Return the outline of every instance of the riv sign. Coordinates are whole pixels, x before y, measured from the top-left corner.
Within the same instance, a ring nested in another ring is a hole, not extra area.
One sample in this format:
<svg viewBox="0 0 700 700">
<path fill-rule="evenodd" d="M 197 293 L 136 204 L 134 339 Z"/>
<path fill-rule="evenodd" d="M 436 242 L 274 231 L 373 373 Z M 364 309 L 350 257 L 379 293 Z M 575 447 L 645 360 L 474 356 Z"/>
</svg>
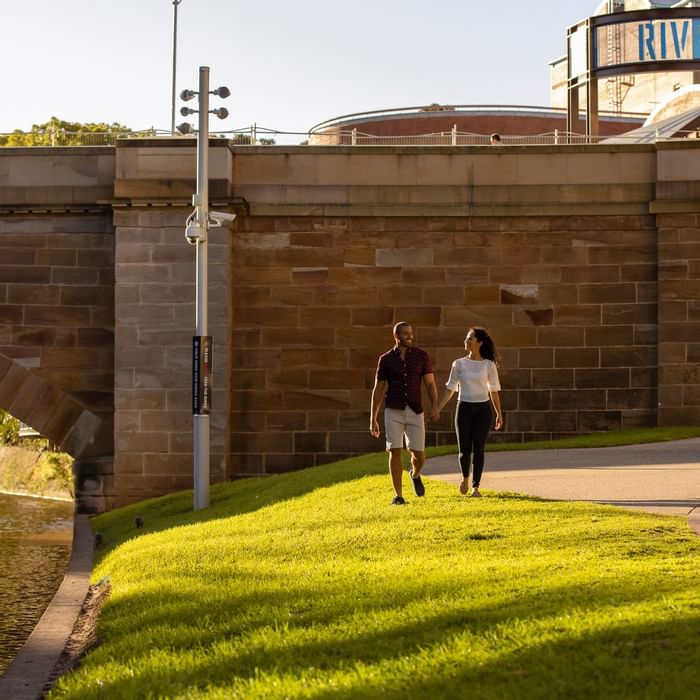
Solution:
<svg viewBox="0 0 700 700">
<path fill-rule="evenodd" d="M 609 68 L 631 64 L 641 64 L 664 61 L 700 61 L 700 18 L 683 18 L 680 19 L 657 20 L 638 22 L 624 22 L 594 27 L 593 62 L 593 69 Z"/>
</svg>

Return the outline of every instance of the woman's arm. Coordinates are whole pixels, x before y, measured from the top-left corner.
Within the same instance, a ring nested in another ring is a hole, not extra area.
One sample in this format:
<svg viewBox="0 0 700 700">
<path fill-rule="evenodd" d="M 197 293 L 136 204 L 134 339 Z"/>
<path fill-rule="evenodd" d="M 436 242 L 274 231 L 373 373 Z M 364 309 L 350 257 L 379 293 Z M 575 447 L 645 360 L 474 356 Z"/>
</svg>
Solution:
<svg viewBox="0 0 700 700">
<path fill-rule="evenodd" d="M 496 413 L 495 425 L 495 429 L 498 430 L 502 427 L 503 423 L 502 419 L 501 408 L 499 393 L 495 391 L 490 392 L 490 397 L 494 406 Z"/>
<path fill-rule="evenodd" d="M 438 410 L 441 411 L 444 407 L 451 399 L 455 393 L 455 390 L 445 389 L 441 398 L 438 405 Z"/>
</svg>

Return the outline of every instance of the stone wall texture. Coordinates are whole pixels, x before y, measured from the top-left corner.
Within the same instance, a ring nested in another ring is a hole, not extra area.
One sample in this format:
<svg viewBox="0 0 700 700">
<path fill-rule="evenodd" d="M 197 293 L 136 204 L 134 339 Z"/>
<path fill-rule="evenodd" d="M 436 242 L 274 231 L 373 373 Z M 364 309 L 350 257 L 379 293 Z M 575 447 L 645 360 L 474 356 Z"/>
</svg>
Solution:
<svg viewBox="0 0 700 700">
<path fill-rule="evenodd" d="M 251 217 L 241 221 L 234 237 L 233 270 L 232 463 L 234 473 L 267 473 L 328 461 L 360 451 L 383 449 L 383 444 L 368 435 L 368 403 L 378 355 L 392 346 L 392 325 L 402 319 L 415 326 L 418 345 L 429 351 L 439 387 L 445 384 L 452 360 L 464 355 L 463 341 L 470 325 L 486 326 L 500 347 L 505 428 L 499 439 L 518 441 L 559 437 L 576 433 L 655 425 L 657 397 L 657 296 L 656 229 L 650 216 L 546 217 L 473 217 Z M 428 432 L 428 445 L 454 443 L 451 410 Z"/>
</svg>

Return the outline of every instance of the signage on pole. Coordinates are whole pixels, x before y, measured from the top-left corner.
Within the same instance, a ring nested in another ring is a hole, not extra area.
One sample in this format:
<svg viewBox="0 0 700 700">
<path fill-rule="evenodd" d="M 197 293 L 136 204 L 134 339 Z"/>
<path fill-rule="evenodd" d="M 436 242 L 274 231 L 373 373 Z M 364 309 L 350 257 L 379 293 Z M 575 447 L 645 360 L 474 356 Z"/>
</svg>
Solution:
<svg viewBox="0 0 700 700">
<path fill-rule="evenodd" d="M 209 415 L 211 411 L 211 395 L 212 385 L 211 378 L 213 341 L 211 336 L 193 336 L 193 345 L 192 384 L 192 414 L 197 415 Z"/>
</svg>

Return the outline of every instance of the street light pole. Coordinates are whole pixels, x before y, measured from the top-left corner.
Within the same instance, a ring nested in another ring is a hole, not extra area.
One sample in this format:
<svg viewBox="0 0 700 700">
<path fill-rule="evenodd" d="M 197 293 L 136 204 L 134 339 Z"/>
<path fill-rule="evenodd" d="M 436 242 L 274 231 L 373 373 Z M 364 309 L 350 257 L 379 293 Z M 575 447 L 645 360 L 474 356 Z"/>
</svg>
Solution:
<svg viewBox="0 0 700 700">
<path fill-rule="evenodd" d="M 172 85 L 171 118 L 171 134 L 175 135 L 176 91 L 176 72 L 177 50 L 177 19 L 178 7 L 182 0 L 173 0 L 173 40 L 172 63 Z"/>
<path fill-rule="evenodd" d="M 198 113 L 196 192 L 192 199 L 194 211 L 187 219 L 185 235 L 188 242 L 196 246 L 196 300 L 195 335 L 193 339 L 193 369 L 192 378 L 193 402 L 194 510 L 209 507 L 210 465 L 210 419 L 212 389 L 211 376 L 213 340 L 208 334 L 208 232 L 210 227 L 222 226 L 224 221 L 229 222 L 235 220 L 235 215 L 209 210 L 208 179 L 209 131 L 208 126 L 209 112 L 209 67 L 203 66 L 199 70 L 199 91 L 183 90 L 180 96 L 187 102 L 198 95 L 198 111 L 188 107 L 181 108 L 181 114 L 186 115 Z M 229 88 L 222 86 L 210 93 L 225 98 L 230 95 Z M 229 115 L 224 107 L 211 111 L 222 119 Z M 191 125 L 185 123 L 177 128 L 184 133 L 191 131 Z"/>
<path fill-rule="evenodd" d="M 197 189 L 193 202 L 195 206 L 195 221 L 204 228 L 204 234 L 196 245 L 196 336 L 203 338 L 208 337 L 208 243 L 207 239 L 209 212 L 208 181 L 208 163 L 209 139 L 208 130 L 209 108 L 209 67 L 203 66 L 199 68 L 199 128 L 197 138 Z M 207 412 L 194 415 L 194 507 L 196 511 L 209 506 L 210 464 L 210 423 L 208 409 Z M 208 353 L 212 352 L 211 343 L 207 343 L 209 347 Z"/>
</svg>

